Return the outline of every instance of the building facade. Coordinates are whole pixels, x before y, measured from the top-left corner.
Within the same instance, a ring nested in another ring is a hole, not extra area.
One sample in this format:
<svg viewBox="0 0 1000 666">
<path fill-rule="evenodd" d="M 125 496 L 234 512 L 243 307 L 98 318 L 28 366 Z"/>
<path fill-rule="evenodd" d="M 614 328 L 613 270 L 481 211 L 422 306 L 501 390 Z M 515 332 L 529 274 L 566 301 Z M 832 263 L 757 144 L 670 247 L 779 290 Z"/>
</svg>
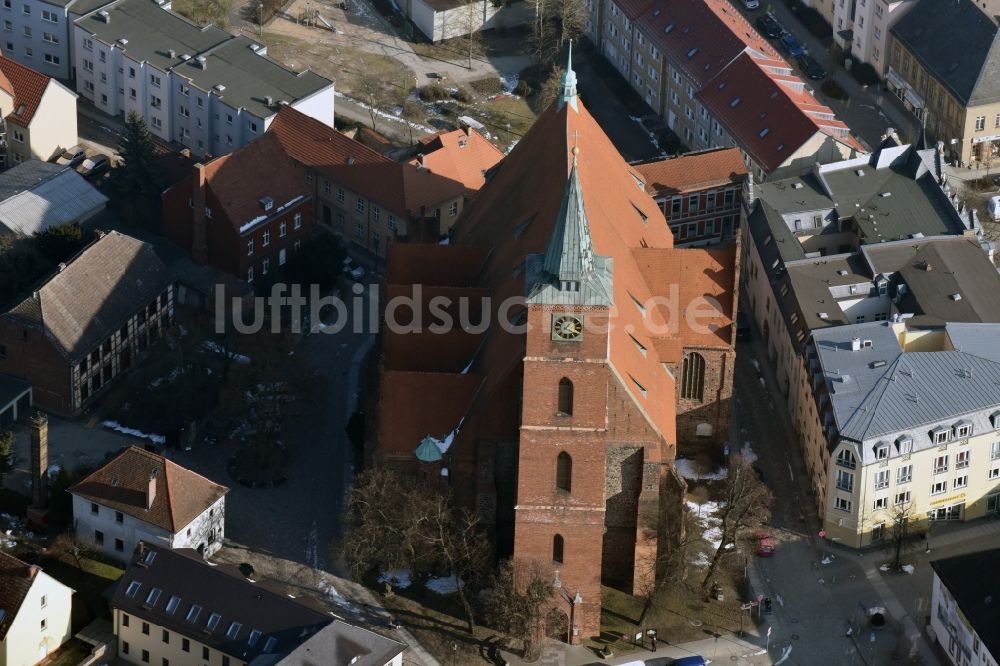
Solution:
<svg viewBox="0 0 1000 666">
<path fill-rule="evenodd" d="M 163 194 L 165 236 L 191 252 L 195 261 L 216 267 L 252 284 L 269 281 L 298 250 L 313 228 L 313 208 L 308 186 L 299 178 L 293 162 L 284 152 L 276 136 L 269 133 L 232 153 L 194 166 L 192 176 L 176 184 Z"/>
<path fill-rule="evenodd" d="M 498 168 L 455 225 L 449 244 L 394 243 L 388 264 L 386 293 L 416 297 L 424 328 L 416 332 L 389 326 L 384 336 L 370 457 L 405 473 L 445 479 L 451 493 L 496 532 L 498 553 L 549 571 L 557 589 L 544 619 L 548 636 L 575 643 L 600 632 L 601 584 L 642 595 L 655 581 L 655 563 L 675 538 L 684 485 L 671 466 L 683 435 L 699 430 L 701 447 L 718 447 L 727 435 L 730 379 L 716 369 L 733 359 L 737 245 L 675 249 L 670 228 L 639 173 L 625 163 L 578 98 L 574 71 L 566 68 L 560 95 Z M 453 321 L 489 319 L 489 327 L 454 326 L 428 329 L 440 297 Z M 703 306 L 701 326 L 681 314 Z M 400 322 L 400 312 L 386 310 L 398 325 L 412 325 L 416 313 Z"/>
<path fill-rule="evenodd" d="M 148 244 L 116 232 L 102 235 L 25 298 L 0 315 L 0 371 L 31 382 L 35 403 L 57 413 L 76 414 L 91 403 L 119 376 L 134 366 L 157 340 L 172 318 L 173 304 L 172 290 L 167 270 Z"/>
<path fill-rule="evenodd" d="M 130 561 L 139 541 L 174 549 L 191 549 L 207 557 L 221 548 L 224 539 L 226 487 L 214 483 L 158 455 L 133 446 L 124 451 L 69 490 L 73 498 L 74 534 L 78 542 L 88 544 L 107 557 L 122 562 Z"/>
<path fill-rule="evenodd" d="M 288 104 L 332 127 L 334 115 L 334 83 L 308 70 L 296 73 L 268 58 L 266 47 L 243 36 L 234 36 L 214 26 L 199 27 L 169 10 L 169 2 L 149 0 L 118 0 L 83 16 L 74 23 L 72 36 L 77 92 L 107 114 L 124 117 L 135 111 L 145 120 L 152 134 L 166 142 L 177 141 L 197 156 L 226 154 L 263 135 L 281 106 Z"/>
<path fill-rule="evenodd" d="M 664 3 L 647 0 L 595 0 L 588 3 L 588 35 L 604 55 L 689 149 L 698 150 L 720 147 L 739 147 L 754 178 L 759 181 L 809 168 L 817 161 L 825 163 L 855 156 L 865 148 L 829 108 L 819 103 L 793 69 L 727 0 L 676 0 Z"/>
<path fill-rule="evenodd" d="M 918 0 L 864 0 L 845 2 L 838 0 L 829 0 L 834 12 L 832 19 L 828 19 L 834 30 L 834 39 L 848 54 L 858 61 L 871 65 L 884 78 L 889 62 L 889 54 L 888 43 L 890 32 L 896 23 L 901 19 L 917 4 Z"/>
<path fill-rule="evenodd" d="M 930 624 L 933 637 L 945 653 L 951 666 L 996 666 L 1000 661 L 1000 620 L 991 606 L 1000 589 L 994 576 L 983 576 L 981 572 L 994 571 L 1000 564 L 1000 549 L 992 549 L 930 562 L 934 572 L 931 589 Z"/>
<path fill-rule="evenodd" d="M 3 118 L 2 130 L 4 139 L 0 153 L 0 166 L 11 166 L 31 159 L 46 161 L 77 143 L 76 95 L 56 80 L 0 54 L 0 114 Z"/>
<path fill-rule="evenodd" d="M 889 30 L 887 86 L 920 121 L 931 138 L 937 140 L 947 158 L 960 166 L 989 166 L 995 164 L 1000 151 L 1000 83 L 993 73 L 1000 64 L 1000 51 L 997 47 L 998 28 L 992 1 L 985 9 L 976 2 L 920 2 Z M 943 32 L 938 29 L 945 24 L 950 28 Z"/>
<path fill-rule="evenodd" d="M 30 565 L 0 550 L 0 588 L 2 592 L 4 616 L 0 620 L 0 666 L 32 666 L 46 659 L 71 637 L 71 611 L 73 590 L 53 578 L 37 566 Z"/>
<path fill-rule="evenodd" d="M 744 187 L 752 186 L 747 168 L 737 148 L 708 150 L 700 153 L 689 153 L 672 159 L 652 161 L 633 165 L 645 180 L 646 191 L 657 201 L 673 233 L 675 246 L 697 246 L 733 241 L 738 230 Z"/>
</svg>

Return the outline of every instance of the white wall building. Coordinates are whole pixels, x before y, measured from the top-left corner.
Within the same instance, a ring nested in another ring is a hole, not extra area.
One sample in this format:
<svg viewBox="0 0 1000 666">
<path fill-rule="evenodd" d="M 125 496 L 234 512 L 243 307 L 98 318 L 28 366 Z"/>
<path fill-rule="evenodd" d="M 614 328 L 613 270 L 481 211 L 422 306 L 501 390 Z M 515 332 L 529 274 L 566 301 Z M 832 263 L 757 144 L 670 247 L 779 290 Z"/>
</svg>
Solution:
<svg viewBox="0 0 1000 666">
<path fill-rule="evenodd" d="M 268 58 L 265 47 L 245 37 L 235 37 L 214 26 L 199 27 L 169 10 L 169 2 L 149 0 L 118 0 L 84 16 L 75 23 L 72 38 L 77 92 L 108 114 L 123 117 L 135 111 L 144 118 L 152 134 L 167 142 L 175 141 L 187 147 L 197 156 L 227 154 L 264 133 L 280 106 L 285 103 L 332 127 L 334 123 L 334 83 L 308 70 L 296 73 Z"/>
<path fill-rule="evenodd" d="M 1000 595 L 1000 579 L 994 574 L 1000 567 L 1000 549 L 993 549 L 931 562 L 934 573 L 931 592 L 930 618 L 934 636 L 953 666 L 996 666 L 1000 661 L 1000 615 L 995 608 Z"/>
<path fill-rule="evenodd" d="M 73 590 L 53 578 L 36 566 L 31 565 L 0 551 L 0 666 L 33 666 L 55 651 L 71 637 L 71 611 Z"/>
<path fill-rule="evenodd" d="M 887 47 L 889 30 L 917 4 L 918 0 L 834 0 L 834 37 L 838 44 L 858 60 L 869 64 L 875 68 L 881 76 L 885 75 L 889 61 Z"/>
<path fill-rule="evenodd" d="M 170 548 L 183 548 L 197 550 L 207 557 L 220 548 L 224 537 L 225 495 L 229 490 L 156 454 L 132 446 L 123 452 L 70 489 L 73 499 L 74 532 L 77 539 L 120 561 L 128 562 L 140 540 Z"/>
</svg>

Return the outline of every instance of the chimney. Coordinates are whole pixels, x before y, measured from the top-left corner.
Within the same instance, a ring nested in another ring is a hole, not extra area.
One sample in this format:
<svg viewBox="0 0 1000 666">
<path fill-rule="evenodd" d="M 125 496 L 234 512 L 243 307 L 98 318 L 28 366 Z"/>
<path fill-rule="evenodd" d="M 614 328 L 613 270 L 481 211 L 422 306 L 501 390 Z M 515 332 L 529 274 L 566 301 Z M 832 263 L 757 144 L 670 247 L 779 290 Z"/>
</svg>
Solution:
<svg viewBox="0 0 1000 666">
<path fill-rule="evenodd" d="M 101 10 L 98 14 L 106 24 L 110 24 L 111 20 L 110 13 L 106 10 Z"/>
<path fill-rule="evenodd" d="M 202 70 L 207 70 L 207 61 L 206 57 L 202 55 L 198 55 L 195 59 Z"/>
<path fill-rule="evenodd" d="M 148 476 L 147 486 L 145 496 L 145 505 L 146 511 L 150 509 L 155 498 L 156 490 L 157 470 L 153 469 Z"/>
<path fill-rule="evenodd" d="M 29 579 L 34 579 L 42 569 L 38 566 L 33 564 L 28 566 L 28 573 L 27 575 Z"/>
<path fill-rule="evenodd" d="M 30 428 L 31 448 L 30 452 L 31 464 L 32 494 L 32 507 L 41 510 L 47 506 L 47 490 L 48 480 L 47 476 L 48 464 L 48 423 L 47 418 L 42 412 L 36 412 L 30 419 Z"/>
<path fill-rule="evenodd" d="M 851 350 L 856 352 L 861 350 L 862 344 L 860 338 L 853 338 L 851 342 Z"/>
<path fill-rule="evenodd" d="M 207 264 L 207 226 L 205 217 L 206 195 L 206 172 L 205 165 L 200 162 L 194 165 L 195 173 L 193 179 L 193 190 L 192 194 L 193 206 L 192 244 L 191 250 L 194 261 L 199 264 Z"/>
</svg>

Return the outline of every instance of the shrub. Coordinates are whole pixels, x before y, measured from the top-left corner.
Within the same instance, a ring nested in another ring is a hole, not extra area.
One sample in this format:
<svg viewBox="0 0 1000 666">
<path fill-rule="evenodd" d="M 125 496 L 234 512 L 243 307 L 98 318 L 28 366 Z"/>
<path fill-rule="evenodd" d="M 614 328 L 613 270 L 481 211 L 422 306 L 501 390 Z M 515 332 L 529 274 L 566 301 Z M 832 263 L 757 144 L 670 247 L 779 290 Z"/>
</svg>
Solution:
<svg viewBox="0 0 1000 666">
<path fill-rule="evenodd" d="M 528 97 L 532 91 L 531 87 L 526 80 L 520 78 L 513 92 L 517 95 L 524 97 Z"/>
<path fill-rule="evenodd" d="M 828 24 L 819 11 L 814 8 L 806 6 L 799 0 L 785 0 L 785 3 L 791 10 L 806 29 L 814 36 L 820 39 L 825 39 L 832 36 L 832 27 Z"/>
<path fill-rule="evenodd" d="M 432 102 L 450 98 L 448 92 L 438 84 L 430 84 L 420 88 L 418 92 L 420 99 L 426 102 Z"/>
<path fill-rule="evenodd" d="M 467 104 L 472 103 L 473 99 L 472 95 L 464 88 L 458 87 L 452 95 L 453 98 L 458 101 Z"/>
<path fill-rule="evenodd" d="M 403 102 L 402 109 L 402 117 L 411 121 L 421 121 L 425 114 L 424 109 L 419 103 L 412 99 L 408 99 Z"/>
<path fill-rule="evenodd" d="M 496 95 L 503 91 L 502 81 L 497 77 L 487 77 L 482 79 L 478 79 L 469 83 L 470 86 L 473 90 L 482 95 Z"/>
</svg>

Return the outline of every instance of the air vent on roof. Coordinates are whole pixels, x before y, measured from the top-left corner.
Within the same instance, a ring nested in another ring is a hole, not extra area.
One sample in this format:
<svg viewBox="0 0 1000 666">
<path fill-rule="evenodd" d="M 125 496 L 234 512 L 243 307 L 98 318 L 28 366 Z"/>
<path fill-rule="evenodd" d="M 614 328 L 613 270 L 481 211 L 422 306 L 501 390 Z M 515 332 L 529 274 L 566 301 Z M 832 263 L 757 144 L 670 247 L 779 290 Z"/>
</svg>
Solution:
<svg viewBox="0 0 1000 666">
<path fill-rule="evenodd" d="M 818 312 L 818 317 L 823 320 L 825 320 L 829 317 L 828 313 L 824 312 Z"/>
<path fill-rule="evenodd" d="M 958 301 L 962 300 L 962 295 L 958 292 L 950 294 L 949 298 L 954 301 Z"/>
<path fill-rule="evenodd" d="M 804 185 L 800 182 L 796 181 L 791 185 L 793 189 L 802 189 Z"/>
<path fill-rule="evenodd" d="M 222 84 L 217 84 L 212 88 L 216 91 L 219 92 L 223 92 L 226 90 L 226 86 Z"/>
<path fill-rule="evenodd" d="M 669 23 L 664 29 L 664 32 L 669 34 L 674 28 L 675 27 L 673 23 Z"/>
<path fill-rule="evenodd" d="M 270 106 L 268 107 L 273 106 L 274 102 L 274 100 L 272 96 L 265 96 L 264 99 L 265 105 Z"/>
<path fill-rule="evenodd" d="M 848 274 L 848 271 L 844 269 L 841 269 L 837 271 L 838 275 L 845 276 L 849 275 Z"/>
<path fill-rule="evenodd" d="M 694 47 L 687 52 L 687 58 L 690 59 L 694 57 L 698 52 L 699 51 L 699 47 Z"/>
<path fill-rule="evenodd" d="M 871 368 L 878 368 L 885 367 L 888 363 L 884 360 L 880 360 L 876 361 L 873 361 L 870 365 Z"/>
<path fill-rule="evenodd" d="M 766 137 L 769 133 L 770 132 L 769 128 L 764 127 L 759 133 L 759 137 L 762 138 Z"/>
<path fill-rule="evenodd" d="M 105 23 L 110 24 L 111 20 L 109 12 L 106 10 L 102 10 L 98 12 L 98 13 L 101 18 Z"/>
<path fill-rule="evenodd" d="M 183 61 L 189 61 L 191 58 L 192 57 L 188 54 L 182 54 L 179 58 Z"/>
<path fill-rule="evenodd" d="M 731 108 L 734 108 L 739 105 L 741 101 L 741 97 L 737 96 L 729 104 Z"/>
<path fill-rule="evenodd" d="M 123 46 L 127 46 L 129 42 L 129 40 L 128 39 L 123 37 L 118 39 L 117 42 Z"/>
<path fill-rule="evenodd" d="M 892 194 L 889 190 L 885 192 L 881 192 L 879 196 L 883 198 L 887 198 L 892 196 Z"/>
<path fill-rule="evenodd" d="M 177 52 L 173 49 L 168 49 L 167 52 L 167 56 L 171 59 L 172 59 L 176 58 Z"/>
<path fill-rule="evenodd" d="M 196 60 L 201 69 L 206 70 L 207 68 L 207 61 L 206 56 L 200 55 L 196 57 Z"/>
<path fill-rule="evenodd" d="M 856 169 L 855 172 L 858 177 L 863 177 L 865 174 L 863 170 L 864 169 Z"/>
</svg>

